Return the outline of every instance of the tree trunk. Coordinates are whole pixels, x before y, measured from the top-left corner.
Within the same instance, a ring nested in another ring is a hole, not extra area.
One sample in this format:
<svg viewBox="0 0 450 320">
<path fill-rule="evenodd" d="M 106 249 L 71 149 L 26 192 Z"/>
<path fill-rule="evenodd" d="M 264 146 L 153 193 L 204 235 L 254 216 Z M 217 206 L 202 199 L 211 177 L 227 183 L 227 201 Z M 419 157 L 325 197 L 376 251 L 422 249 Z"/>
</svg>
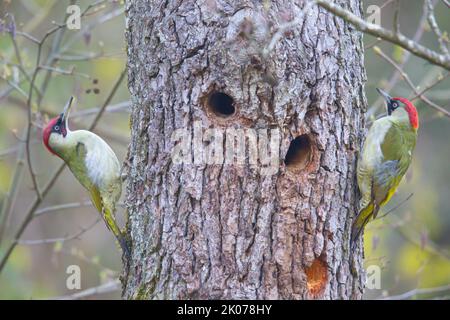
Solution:
<svg viewBox="0 0 450 320">
<path fill-rule="evenodd" d="M 195 1 L 129 0 L 126 5 L 129 85 L 133 103 L 131 118 L 131 141 L 126 167 L 127 179 L 128 232 L 132 242 L 132 258 L 123 271 L 124 299 L 358 299 L 362 296 L 364 277 L 360 244 L 350 256 L 349 243 L 351 224 L 357 210 L 356 161 L 363 131 L 366 105 L 363 86 L 365 80 L 362 35 L 340 19 L 315 6 L 301 20 L 302 1 L 233 1 L 211 0 Z M 361 17 L 362 8 L 359 0 L 338 0 L 340 5 Z M 294 28 L 279 29 L 294 19 L 300 19 Z"/>
</svg>

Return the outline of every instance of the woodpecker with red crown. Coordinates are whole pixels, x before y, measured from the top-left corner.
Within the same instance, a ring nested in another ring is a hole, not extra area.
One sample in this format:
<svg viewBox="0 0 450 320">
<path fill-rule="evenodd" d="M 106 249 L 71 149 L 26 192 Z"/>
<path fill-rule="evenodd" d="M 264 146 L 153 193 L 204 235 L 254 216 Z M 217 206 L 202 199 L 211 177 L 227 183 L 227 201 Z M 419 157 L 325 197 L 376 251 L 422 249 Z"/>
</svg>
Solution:
<svg viewBox="0 0 450 320">
<path fill-rule="evenodd" d="M 109 145 L 101 138 L 97 135 L 89 131 L 83 130 L 70 131 L 68 124 L 69 112 L 73 101 L 73 97 L 71 97 L 60 115 L 50 120 L 43 132 L 43 141 L 48 150 L 53 154 L 61 158 L 68 166 L 79 182 L 89 191 L 91 200 L 95 207 L 101 215 L 107 226 L 117 239 L 124 253 L 129 256 L 130 251 L 125 237 L 115 221 L 115 206 L 121 195 L 121 185 L 120 164 L 116 155 Z"/>
<path fill-rule="evenodd" d="M 410 165 L 417 138 L 417 132 L 419 125 L 418 113 L 415 107 L 408 99 L 400 97 L 391 97 L 380 89 L 376 90 L 386 99 L 387 115 L 375 121 L 368 132 L 357 166 L 357 180 L 361 196 L 360 203 L 360 211 L 353 224 L 351 238 L 352 248 L 366 225 L 371 219 L 376 218 L 379 209 L 389 201 L 395 192 L 400 182 Z"/>
</svg>

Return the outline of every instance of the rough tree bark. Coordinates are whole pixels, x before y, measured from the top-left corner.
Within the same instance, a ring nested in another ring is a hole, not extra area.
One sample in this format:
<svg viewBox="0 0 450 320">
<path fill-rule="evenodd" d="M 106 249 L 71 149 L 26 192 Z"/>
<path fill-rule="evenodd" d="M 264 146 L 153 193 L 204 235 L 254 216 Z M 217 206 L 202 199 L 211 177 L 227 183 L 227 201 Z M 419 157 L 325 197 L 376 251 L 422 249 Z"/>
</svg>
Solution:
<svg viewBox="0 0 450 320">
<path fill-rule="evenodd" d="M 356 162 L 364 125 L 363 114 L 366 108 L 363 86 L 365 80 L 362 35 L 349 25 L 315 5 L 294 28 L 284 30 L 272 50 L 266 51 L 280 26 L 301 16 L 302 1 L 209 0 L 197 1 L 129 0 L 126 5 L 129 89 L 132 97 L 131 130 L 132 136 L 126 167 L 127 175 L 128 232 L 132 242 L 132 258 L 123 271 L 123 297 L 130 299 L 238 299 L 357 299 L 362 297 L 364 276 L 361 247 L 349 257 L 349 239 L 351 223 L 357 209 Z M 246 142 L 245 162 L 209 162 L 200 156 L 215 146 L 226 160 L 230 148 L 238 148 L 239 142 Z M 362 11 L 360 0 L 338 0 L 341 6 L 361 17 Z M 181 161 L 174 159 L 174 152 L 185 137 L 188 142 Z M 211 132 L 222 132 L 223 138 L 215 144 L 210 137 Z M 252 161 L 252 152 L 259 152 L 257 162 Z M 276 172 L 263 171 L 274 164 Z"/>
</svg>

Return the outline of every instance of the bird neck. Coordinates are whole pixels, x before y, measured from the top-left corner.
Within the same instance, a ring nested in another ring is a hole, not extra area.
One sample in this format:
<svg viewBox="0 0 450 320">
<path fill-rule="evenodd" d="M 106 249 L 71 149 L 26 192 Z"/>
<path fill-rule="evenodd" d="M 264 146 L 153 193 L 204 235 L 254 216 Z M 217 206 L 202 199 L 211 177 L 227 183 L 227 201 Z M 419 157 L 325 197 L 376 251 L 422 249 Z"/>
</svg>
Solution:
<svg viewBox="0 0 450 320">
<path fill-rule="evenodd" d="M 72 153 L 72 151 L 76 146 L 77 142 L 75 137 L 74 132 L 67 129 L 67 133 L 65 137 L 60 134 L 52 133 L 48 140 L 48 146 L 50 151 L 65 161 L 67 160 L 68 155 Z"/>
<path fill-rule="evenodd" d="M 411 126 L 414 130 L 417 130 L 419 126 L 419 119 L 417 110 L 413 104 L 412 103 L 412 102 L 405 98 L 399 97 L 395 97 L 394 100 L 396 100 L 400 101 L 404 104 L 404 108 L 400 108 L 403 110 L 407 113 L 409 122 Z"/>
<path fill-rule="evenodd" d="M 418 122 L 415 117 L 411 115 L 412 114 L 405 109 L 407 108 L 399 108 L 393 112 L 391 116 L 397 125 L 405 128 L 410 130 L 417 131 L 418 126 Z"/>
</svg>

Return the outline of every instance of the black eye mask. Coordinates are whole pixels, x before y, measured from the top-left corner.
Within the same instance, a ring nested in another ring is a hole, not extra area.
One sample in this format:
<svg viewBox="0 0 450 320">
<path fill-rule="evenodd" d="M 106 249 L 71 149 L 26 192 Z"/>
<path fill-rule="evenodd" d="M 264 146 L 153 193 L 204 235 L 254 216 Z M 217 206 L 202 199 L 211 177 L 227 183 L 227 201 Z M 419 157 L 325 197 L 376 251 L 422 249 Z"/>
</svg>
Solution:
<svg viewBox="0 0 450 320">
<path fill-rule="evenodd" d="M 63 137 L 65 137 L 67 133 L 65 126 L 65 124 L 63 120 L 62 121 L 63 116 L 62 113 L 53 127 L 51 132 L 57 133 L 63 135 Z"/>
<path fill-rule="evenodd" d="M 400 105 L 400 102 L 396 100 L 390 100 L 389 104 L 388 105 L 388 114 L 391 115 L 393 111 L 397 109 Z"/>
</svg>

